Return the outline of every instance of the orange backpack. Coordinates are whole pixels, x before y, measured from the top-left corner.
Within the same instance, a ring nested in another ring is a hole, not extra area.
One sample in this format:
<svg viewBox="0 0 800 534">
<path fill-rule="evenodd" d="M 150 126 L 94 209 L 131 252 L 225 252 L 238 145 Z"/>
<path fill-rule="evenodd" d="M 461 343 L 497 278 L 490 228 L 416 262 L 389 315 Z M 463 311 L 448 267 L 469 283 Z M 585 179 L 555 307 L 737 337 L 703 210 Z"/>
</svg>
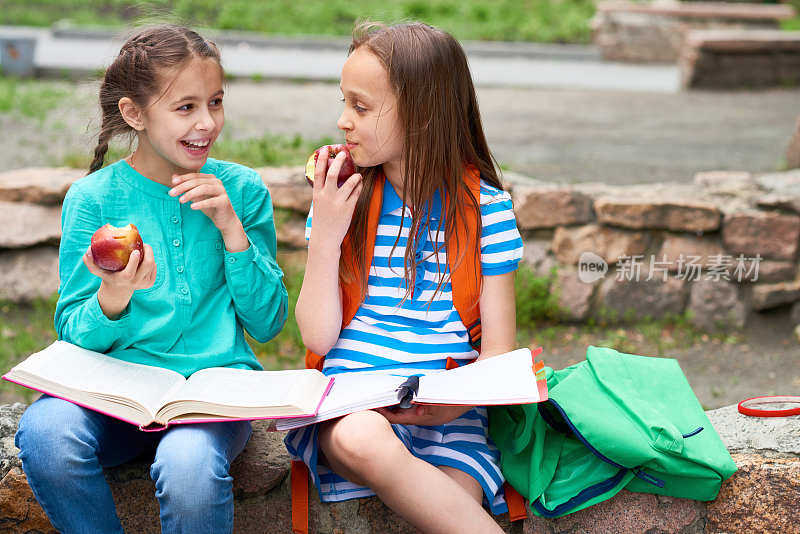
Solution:
<svg viewBox="0 0 800 534">
<path fill-rule="evenodd" d="M 446 252 L 450 269 L 453 303 L 469 333 L 471 344 L 478 345 L 481 335 L 480 312 L 479 303 L 481 284 L 480 256 L 476 253 L 479 237 L 479 221 L 475 217 L 474 210 L 464 209 L 466 216 L 457 218 L 455 236 L 460 249 Z M 308 534 L 308 469 L 303 461 L 293 461 L 291 475 L 292 509 L 292 529 L 295 534 Z M 384 176 L 379 175 L 375 183 L 368 210 L 366 245 L 366 264 L 363 268 L 365 273 L 369 273 L 383 200 Z M 353 275 L 351 283 L 340 280 L 342 299 L 342 330 L 351 322 L 362 302 L 363 291 L 358 277 Z M 472 197 L 480 206 L 480 174 L 474 166 L 468 166 L 463 176 Z M 506 483 L 506 498 L 512 520 L 524 518 L 526 514 L 521 496 L 517 499 L 508 493 L 517 493 Z M 352 236 L 349 230 L 342 243 L 342 257 L 345 264 L 357 269 L 352 249 Z M 306 350 L 305 367 L 322 370 L 325 357 Z M 447 363 L 448 370 L 458 364 L 449 357 Z M 515 512 L 510 511 L 514 501 Z M 462 262 L 456 261 L 463 255 Z"/>
</svg>

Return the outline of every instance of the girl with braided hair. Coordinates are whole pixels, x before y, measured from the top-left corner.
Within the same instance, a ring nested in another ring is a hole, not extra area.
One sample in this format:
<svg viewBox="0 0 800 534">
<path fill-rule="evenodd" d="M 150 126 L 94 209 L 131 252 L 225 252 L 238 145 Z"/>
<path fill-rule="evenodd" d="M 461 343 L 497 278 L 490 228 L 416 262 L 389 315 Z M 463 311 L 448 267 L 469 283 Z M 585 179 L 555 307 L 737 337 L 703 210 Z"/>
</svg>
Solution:
<svg viewBox="0 0 800 534">
<path fill-rule="evenodd" d="M 168 25 L 145 29 L 130 37 L 106 72 L 100 90 L 102 124 L 89 175 L 72 185 L 63 203 L 62 222 L 63 233 L 59 253 L 60 295 L 54 316 L 59 339 L 130 362 L 172 369 L 186 376 L 208 367 L 262 368 L 245 340 L 244 329 L 259 342 L 269 340 L 281 329 L 287 317 L 287 294 L 276 259 L 276 237 L 269 193 L 255 170 L 207 157 L 224 124 L 223 75 L 218 47 L 188 28 Z M 66 533 L 123 533 L 103 470 L 147 453 L 155 456 L 150 470 L 160 507 L 161 531 L 167 533 L 230 533 L 233 528 L 233 492 L 229 466 L 246 445 L 251 429 L 248 421 L 179 425 L 160 432 L 142 432 L 132 425 L 45 394 L 27 409 L 20 421 L 16 442 L 29 484 L 56 529 Z M 126 268 L 118 272 L 105 271 L 95 263 L 90 246 L 91 235 L 106 222 L 118 226 L 135 223 L 145 243 L 143 255 L 133 252 Z M 103 167 L 110 139 L 125 134 L 136 138 L 136 150 L 124 159 Z"/>
</svg>

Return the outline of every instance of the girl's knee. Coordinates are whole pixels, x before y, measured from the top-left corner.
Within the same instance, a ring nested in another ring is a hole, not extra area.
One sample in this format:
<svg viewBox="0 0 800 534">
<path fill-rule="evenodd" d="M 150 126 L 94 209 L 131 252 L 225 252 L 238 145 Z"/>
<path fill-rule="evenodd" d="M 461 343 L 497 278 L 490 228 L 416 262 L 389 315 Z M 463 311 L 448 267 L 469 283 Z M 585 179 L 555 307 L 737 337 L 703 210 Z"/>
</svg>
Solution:
<svg viewBox="0 0 800 534">
<path fill-rule="evenodd" d="M 84 409 L 60 399 L 47 397 L 33 403 L 21 417 L 14 443 L 19 449 L 19 457 L 28 482 L 35 491 L 41 491 L 45 488 L 58 489 L 73 487 L 76 480 L 86 480 L 87 476 L 102 472 L 97 456 L 97 442 L 94 436 L 94 428 Z"/>
<path fill-rule="evenodd" d="M 161 480 L 171 481 L 171 483 L 184 483 L 192 487 L 197 481 L 221 479 L 228 476 L 228 462 L 224 455 L 212 449 L 207 448 L 203 449 L 188 447 L 182 453 L 174 451 L 157 451 L 155 459 L 151 467 L 151 476 L 157 484 Z"/>
<path fill-rule="evenodd" d="M 22 415 L 19 422 L 16 441 L 26 443 L 27 439 L 37 438 L 50 439 L 56 438 L 78 427 L 82 427 L 85 420 L 84 409 L 69 402 L 53 397 L 43 396 L 28 407 Z"/>
<path fill-rule="evenodd" d="M 20 419 L 15 437 L 15 444 L 20 451 L 19 455 L 28 476 L 42 476 L 50 478 L 60 476 L 69 476 L 70 467 L 96 456 L 96 447 L 93 440 L 89 422 L 84 409 L 71 403 L 52 397 L 43 397 L 30 405 Z"/>
<path fill-rule="evenodd" d="M 232 477 L 228 474 L 230 463 L 226 454 L 226 443 L 219 443 L 211 436 L 203 432 L 201 426 L 196 428 L 176 429 L 180 431 L 164 437 L 157 448 L 155 458 L 150 470 L 150 474 L 155 483 L 158 491 L 177 496 L 185 494 L 214 493 L 232 485 Z"/>
<path fill-rule="evenodd" d="M 401 441 L 396 437 L 389 422 L 379 413 L 372 411 L 364 411 L 351 414 L 323 427 L 320 434 L 320 444 L 326 457 L 331 457 L 353 468 L 367 468 L 372 462 L 381 461 L 391 461 L 395 458 L 394 453 L 401 453 L 406 451 Z"/>
<path fill-rule="evenodd" d="M 183 455 L 159 454 L 158 453 L 149 473 L 156 486 L 156 496 L 161 504 L 163 510 L 165 506 L 180 517 L 193 517 L 197 514 L 205 514 L 209 508 L 232 499 L 233 478 L 229 474 L 227 461 L 223 455 L 208 450 L 202 451 L 187 449 Z"/>
</svg>

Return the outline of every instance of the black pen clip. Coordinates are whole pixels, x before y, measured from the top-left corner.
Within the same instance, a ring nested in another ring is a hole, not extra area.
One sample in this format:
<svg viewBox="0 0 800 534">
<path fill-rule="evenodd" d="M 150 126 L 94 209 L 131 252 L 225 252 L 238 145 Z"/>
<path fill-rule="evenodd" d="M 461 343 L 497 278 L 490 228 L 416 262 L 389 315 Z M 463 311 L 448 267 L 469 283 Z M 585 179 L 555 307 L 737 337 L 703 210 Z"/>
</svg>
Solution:
<svg viewBox="0 0 800 534">
<path fill-rule="evenodd" d="M 399 407 L 403 409 L 411 408 L 413 399 L 417 395 L 419 387 L 419 376 L 415 375 L 410 377 L 400 386 L 398 388 Z"/>
</svg>

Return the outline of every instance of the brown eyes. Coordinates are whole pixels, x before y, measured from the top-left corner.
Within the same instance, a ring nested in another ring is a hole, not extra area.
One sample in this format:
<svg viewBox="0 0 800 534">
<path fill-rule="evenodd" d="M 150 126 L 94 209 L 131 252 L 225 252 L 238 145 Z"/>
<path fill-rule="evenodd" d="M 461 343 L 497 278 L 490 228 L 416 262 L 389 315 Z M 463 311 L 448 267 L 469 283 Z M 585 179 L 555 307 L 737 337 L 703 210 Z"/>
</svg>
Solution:
<svg viewBox="0 0 800 534">
<path fill-rule="evenodd" d="M 362 113 L 366 111 L 366 110 L 367 109 L 362 107 L 357 104 L 353 104 L 352 106 L 354 110 L 358 113 Z M 342 97 L 339 100 L 344 103 L 346 98 Z"/>
<path fill-rule="evenodd" d="M 176 111 L 180 111 L 184 112 L 191 111 L 195 107 L 194 104 L 185 104 L 179 107 L 178 107 Z M 210 101 L 210 107 L 219 107 L 222 103 L 222 98 L 218 98 Z"/>
</svg>

